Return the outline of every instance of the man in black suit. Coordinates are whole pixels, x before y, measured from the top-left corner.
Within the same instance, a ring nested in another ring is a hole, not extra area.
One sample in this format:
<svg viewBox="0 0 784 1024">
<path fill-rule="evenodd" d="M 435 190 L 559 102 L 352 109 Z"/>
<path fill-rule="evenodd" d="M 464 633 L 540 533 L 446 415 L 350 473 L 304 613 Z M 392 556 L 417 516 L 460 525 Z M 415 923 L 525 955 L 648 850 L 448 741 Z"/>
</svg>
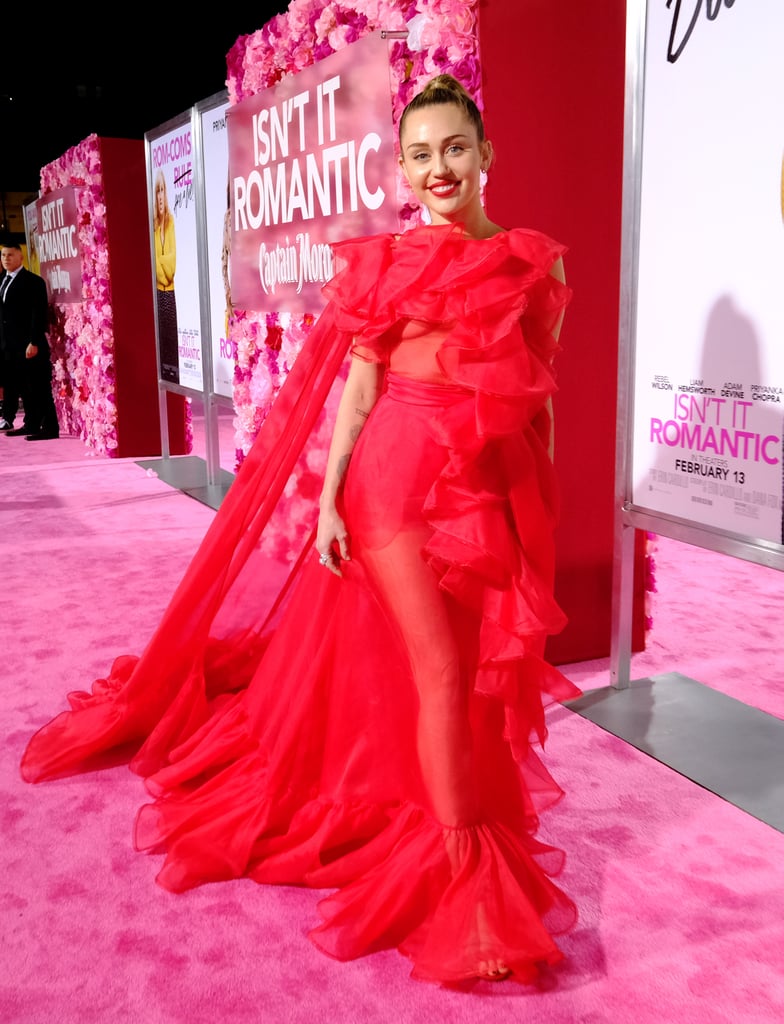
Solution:
<svg viewBox="0 0 784 1024">
<path fill-rule="evenodd" d="M 45 440 L 59 437 L 59 426 L 51 388 L 52 371 L 49 346 L 46 334 L 48 323 L 48 297 L 44 278 L 24 268 L 21 247 L 13 242 L 6 242 L 0 249 L 0 261 L 3 271 L 0 281 L 0 381 L 4 387 L 0 428 L 9 436 L 25 435 L 28 440 Z M 23 427 L 14 429 L 13 424 L 21 396 L 24 412 Z"/>
</svg>

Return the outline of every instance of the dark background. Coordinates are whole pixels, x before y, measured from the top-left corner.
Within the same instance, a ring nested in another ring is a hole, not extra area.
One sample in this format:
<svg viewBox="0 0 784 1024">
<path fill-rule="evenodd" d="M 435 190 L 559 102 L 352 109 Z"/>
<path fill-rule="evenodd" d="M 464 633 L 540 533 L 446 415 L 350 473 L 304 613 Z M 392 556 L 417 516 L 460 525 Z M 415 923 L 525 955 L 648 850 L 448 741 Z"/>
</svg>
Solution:
<svg viewBox="0 0 784 1024">
<path fill-rule="evenodd" d="M 196 103 L 225 89 L 226 55 L 240 36 L 251 34 L 288 8 L 289 0 L 263 0 L 254 4 L 230 1 L 198 9 L 186 3 L 139 7 L 107 4 L 71 4 L 66 12 L 49 13 L 31 4 L 2 5 L 0 45 L 0 192 L 39 192 L 40 169 L 92 134 L 107 137 L 143 139 L 144 134 L 187 110 Z"/>
</svg>

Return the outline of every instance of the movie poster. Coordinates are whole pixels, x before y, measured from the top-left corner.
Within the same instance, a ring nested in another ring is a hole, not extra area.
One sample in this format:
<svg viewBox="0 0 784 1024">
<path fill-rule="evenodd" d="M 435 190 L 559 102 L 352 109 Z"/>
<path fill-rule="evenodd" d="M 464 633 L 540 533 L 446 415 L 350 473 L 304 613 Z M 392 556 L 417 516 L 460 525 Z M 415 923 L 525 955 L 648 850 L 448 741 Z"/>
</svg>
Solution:
<svg viewBox="0 0 784 1024">
<path fill-rule="evenodd" d="M 780 48 L 784 33 L 784 6 L 777 0 L 734 3 L 656 0 L 647 4 L 633 411 L 633 505 L 754 539 L 782 543 L 782 444 L 784 412 L 784 231 L 782 196 L 784 69 Z"/>
<path fill-rule="evenodd" d="M 160 376 L 163 381 L 201 392 L 203 387 L 199 290 L 197 221 L 193 176 L 193 143 L 191 121 L 189 116 L 160 135 L 148 133 L 150 180 L 148 184 L 152 243 L 154 259 L 156 318 Z"/>
<path fill-rule="evenodd" d="M 40 262 L 38 254 L 38 215 L 36 201 L 32 201 L 22 207 L 24 221 L 27 251 L 27 261 L 28 269 L 35 273 L 40 275 Z"/>
<path fill-rule="evenodd" d="M 81 303 L 83 299 L 81 255 L 79 240 L 79 217 L 76 187 L 69 186 L 48 193 L 33 204 L 35 212 L 28 215 L 26 224 L 31 270 L 35 262 L 39 265 L 37 271 L 46 281 L 50 300 L 62 304 Z"/>
<path fill-rule="evenodd" d="M 376 32 L 228 109 L 228 126 L 231 221 L 231 291 L 235 308 L 262 311 L 286 310 L 293 314 L 318 313 L 324 305 L 320 290 L 333 273 L 331 243 L 342 239 L 398 229 L 397 185 L 389 72 L 389 44 Z"/>
</svg>

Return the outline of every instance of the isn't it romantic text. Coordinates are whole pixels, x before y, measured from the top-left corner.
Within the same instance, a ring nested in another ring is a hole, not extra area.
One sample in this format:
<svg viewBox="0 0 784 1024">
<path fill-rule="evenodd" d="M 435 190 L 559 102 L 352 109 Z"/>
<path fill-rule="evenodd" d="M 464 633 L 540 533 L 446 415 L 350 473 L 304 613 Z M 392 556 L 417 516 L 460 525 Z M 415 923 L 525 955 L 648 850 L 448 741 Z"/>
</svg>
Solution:
<svg viewBox="0 0 784 1024">
<path fill-rule="evenodd" d="M 61 197 L 40 205 L 41 230 L 35 239 L 39 257 L 41 263 L 79 257 L 76 223 L 65 223 L 65 201 Z"/>
<path fill-rule="evenodd" d="M 748 412 L 754 406 L 754 402 L 713 396 L 698 396 L 691 394 L 675 394 L 674 399 L 673 419 L 651 417 L 649 439 L 652 444 L 673 448 L 677 447 L 701 453 L 705 452 L 773 465 L 780 463 L 782 442 L 779 434 L 763 434 L 750 428 Z"/>
<path fill-rule="evenodd" d="M 334 76 L 317 86 L 314 104 L 308 89 L 273 106 L 253 113 L 250 123 L 253 167 L 246 175 L 234 175 L 232 179 L 233 231 L 238 232 L 291 223 L 296 219 L 306 221 L 361 209 L 378 210 L 386 196 L 384 189 L 373 181 L 372 164 L 382 145 L 381 135 L 371 130 L 359 138 L 352 138 L 348 130 L 340 131 L 336 97 L 341 85 L 340 76 Z M 311 103 L 316 111 L 312 117 Z"/>
</svg>

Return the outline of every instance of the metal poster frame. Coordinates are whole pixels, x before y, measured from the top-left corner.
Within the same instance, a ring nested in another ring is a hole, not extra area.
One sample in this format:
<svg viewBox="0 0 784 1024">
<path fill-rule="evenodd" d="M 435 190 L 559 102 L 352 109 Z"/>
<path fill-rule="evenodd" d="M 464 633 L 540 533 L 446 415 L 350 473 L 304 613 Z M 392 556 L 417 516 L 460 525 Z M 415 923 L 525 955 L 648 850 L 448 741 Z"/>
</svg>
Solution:
<svg viewBox="0 0 784 1024">
<path fill-rule="evenodd" d="M 209 261 L 216 255 L 208 251 L 204 183 L 202 117 L 204 112 L 226 101 L 227 95 L 226 91 L 201 101 L 186 111 L 145 133 L 145 155 L 149 209 L 154 201 L 153 182 L 154 169 L 153 148 L 157 141 L 179 130 L 190 132 L 191 151 L 188 157 L 193 185 L 184 205 L 192 204 L 194 209 L 194 244 L 184 250 L 195 262 L 195 291 L 187 296 L 192 306 L 194 297 L 199 309 L 190 311 L 190 315 L 198 319 L 199 333 L 198 357 L 201 373 L 201 386 L 165 379 L 162 374 L 157 303 L 155 305 L 156 358 L 157 362 L 162 459 L 149 464 L 172 485 L 187 492 L 215 509 L 219 507 L 234 478 L 234 473 L 221 468 L 218 426 L 218 397 L 212 392 L 212 337 L 209 287 Z M 198 399 L 203 403 L 205 428 L 206 460 L 193 456 L 172 457 L 168 429 L 167 392 Z M 154 294 L 156 289 L 155 244 L 151 225 L 150 235 L 151 285 Z"/>
<path fill-rule="evenodd" d="M 202 389 L 195 389 L 176 382 L 163 379 L 160 354 L 160 328 L 157 304 L 154 309 L 155 319 L 156 357 L 158 372 L 159 398 L 162 448 L 163 458 L 170 456 L 166 392 L 170 391 L 185 396 L 202 395 Z M 152 212 L 154 200 L 154 171 L 152 149 L 157 140 L 178 129 L 189 128 L 192 132 L 193 112 L 191 108 L 145 133 L 145 160 L 147 181 L 148 209 Z M 150 232 L 151 285 L 154 296 L 156 288 L 156 267 L 154 237 L 151 223 Z"/>
</svg>

